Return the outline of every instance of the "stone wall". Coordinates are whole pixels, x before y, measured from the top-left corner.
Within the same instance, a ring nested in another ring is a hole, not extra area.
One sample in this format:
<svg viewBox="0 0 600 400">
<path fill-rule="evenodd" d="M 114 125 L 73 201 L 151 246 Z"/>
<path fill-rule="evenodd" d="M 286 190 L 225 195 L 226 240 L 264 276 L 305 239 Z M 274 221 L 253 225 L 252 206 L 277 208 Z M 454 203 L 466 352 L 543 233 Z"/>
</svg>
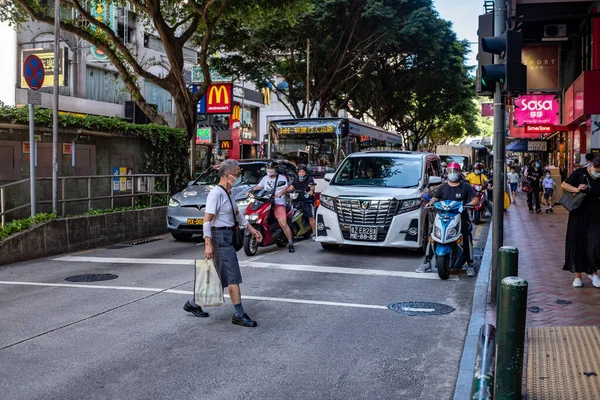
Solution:
<svg viewBox="0 0 600 400">
<path fill-rule="evenodd" d="M 53 220 L 12 236 L 0 242 L 0 265 L 13 263 L 104 246 L 166 233 L 166 219 L 167 207 L 155 207 L 145 209 L 106 214 L 95 216 L 83 216 Z"/>
</svg>

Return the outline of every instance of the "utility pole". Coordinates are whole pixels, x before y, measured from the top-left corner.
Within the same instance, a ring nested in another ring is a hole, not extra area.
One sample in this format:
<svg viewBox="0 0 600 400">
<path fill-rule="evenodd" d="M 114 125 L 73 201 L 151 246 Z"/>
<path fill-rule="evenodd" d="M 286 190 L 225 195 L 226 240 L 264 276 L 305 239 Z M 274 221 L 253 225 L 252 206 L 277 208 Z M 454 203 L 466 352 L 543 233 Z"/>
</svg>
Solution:
<svg viewBox="0 0 600 400">
<path fill-rule="evenodd" d="M 500 82 L 495 84 L 494 101 L 494 180 L 493 201 L 494 207 L 492 231 L 492 254 L 491 301 L 495 302 L 497 290 L 497 257 L 499 249 L 503 246 L 503 240 L 504 228 L 503 219 L 506 172 L 505 165 L 505 99 L 501 92 Z M 506 17 L 507 9 L 506 0 L 494 0 L 494 37 L 502 36 L 506 29 Z M 494 60 L 495 64 L 501 64 L 501 55 L 495 55 Z"/>
<path fill-rule="evenodd" d="M 306 80 L 306 117 L 310 119 L 310 39 L 307 39 L 307 59 Z"/>
<path fill-rule="evenodd" d="M 54 44 L 54 63 L 53 76 L 54 80 L 53 85 L 53 127 L 52 150 L 52 210 L 56 215 L 58 208 L 58 153 L 58 121 L 59 99 L 59 78 L 60 56 L 60 0 L 55 0 L 55 11 Z"/>
</svg>

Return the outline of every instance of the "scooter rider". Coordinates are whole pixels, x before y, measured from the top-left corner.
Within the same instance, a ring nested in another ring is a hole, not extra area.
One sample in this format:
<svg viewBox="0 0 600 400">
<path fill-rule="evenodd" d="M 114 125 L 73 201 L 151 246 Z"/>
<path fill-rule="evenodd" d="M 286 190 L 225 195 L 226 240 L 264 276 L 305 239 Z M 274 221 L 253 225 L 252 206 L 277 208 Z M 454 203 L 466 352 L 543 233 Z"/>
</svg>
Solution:
<svg viewBox="0 0 600 400">
<path fill-rule="evenodd" d="M 257 186 L 253 187 L 252 190 L 257 190 L 261 189 L 273 192 L 275 197 L 273 207 L 274 215 L 285 235 L 288 241 L 289 247 L 289 252 L 295 252 L 291 230 L 288 225 L 287 221 L 286 202 L 284 197 L 287 192 L 288 184 L 287 178 L 283 175 L 278 173 L 278 165 L 276 161 L 271 160 L 266 163 L 265 169 L 266 167 L 267 176 L 263 177 Z M 281 182 L 285 182 L 285 185 L 281 186 L 276 186 Z"/>
<path fill-rule="evenodd" d="M 485 189 L 488 185 L 487 186 L 488 179 L 485 175 L 483 171 L 485 166 L 481 163 L 475 163 L 473 171 L 466 176 L 466 180 L 472 185 L 481 185 Z M 493 212 L 492 205 L 487 195 L 486 194 L 485 200 L 486 198 L 486 204 L 488 209 L 491 216 Z"/>
<path fill-rule="evenodd" d="M 430 202 L 431 205 L 436 202 L 444 200 L 458 201 L 462 201 L 465 205 L 474 206 L 478 203 L 478 197 L 471 185 L 467 182 L 461 179 L 462 173 L 460 165 L 454 161 L 448 164 L 448 181 L 441 185 Z M 475 270 L 473 260 L 471 229 L 471 225 L 469 215 L 467 211 L 463 209 L 461 224 L 461 232 L 463 236 L 463 243 L 468 247 L 465 249 L 465 255 L 467 259 L 467 275 L 471 277 L 475 276 Z M 432 272 L 431 262 L 433 255 L 433 247 L 428 243 L 424 263 L 415 272 Z"/>
<path fill-rule="evenodd" d="M 287 189 L 288 193 L 291 192 L 298 191 L 305 194 L 302 200 L 302 213 L 308 219 L 312 232 L 312 240 L 315 241 L 316 230 L 315 213 L 314 205 L 315 203 L 314 193 L 315 185 L 313 178 L 307 176 L 308 172 L 308 167 L 304 164 L 299 164 L 297 167 L 298 177 Z"/>
</svg>

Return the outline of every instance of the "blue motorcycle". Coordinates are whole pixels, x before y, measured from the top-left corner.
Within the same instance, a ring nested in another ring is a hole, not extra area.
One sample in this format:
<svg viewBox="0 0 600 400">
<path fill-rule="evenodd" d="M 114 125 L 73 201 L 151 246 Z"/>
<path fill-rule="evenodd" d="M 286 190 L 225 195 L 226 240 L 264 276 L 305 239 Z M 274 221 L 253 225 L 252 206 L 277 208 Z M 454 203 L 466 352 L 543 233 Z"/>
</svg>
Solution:
<svg viewBox="0 0 600 400">
<path fill-rule="evenodd" d="M 462 202 L 456 201 L 440 201 L 435 203 L 433 207 L 436 212 L 430 241 L 435 255 L 437 269 L 439 277 L 443 280 L 448 279 L 452 269 L 461 268 L 466 261 L 462 245 L 464 240 L 461 230 L 461 215 L 465 207 Z"/>
</svg>

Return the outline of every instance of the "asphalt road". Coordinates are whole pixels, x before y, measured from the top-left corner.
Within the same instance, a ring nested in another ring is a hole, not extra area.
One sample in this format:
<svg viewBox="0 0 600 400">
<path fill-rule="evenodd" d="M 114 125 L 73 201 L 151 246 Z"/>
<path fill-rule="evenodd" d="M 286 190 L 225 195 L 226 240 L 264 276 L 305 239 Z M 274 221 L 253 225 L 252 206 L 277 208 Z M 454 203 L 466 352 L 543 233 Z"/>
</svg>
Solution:
<svg viewBox="0 0 600 400">
<path fill-rule="evenodd" d="M 422 259 L 416 253 L 391 249 L 343 248 L 333 252 L 323 251 L 318 243 L 300 242 L 294 255 L 274 248 L 263 249 L 249 261 L 241 251 L 244 307 L 259 324 L 257 328 L 244 328 L 231 324 L 233 309 L 228 299 L 222 307 L 209 309 L 210 318 L 197 318 L 183 311 L 182 306 L 191 295 L 193 276 L 192 259 L 204 257 L 202 242 L 180 243 L 166 235 L 148 243 L 107 248 L 0 267 L 0 397 L 5 400 L 26 399 L 446 399 L 452 396 L 470 312 L 475 280 L 464 276 L 441 282 L 435 274 L 412 274 Z M 440 302 L 456 308 L 451 314 L 437 316 L 410 316 L 389 311 L 388 304 L 406 301 Z M 118 275 L 118 279 L 88 283 L 71 283 L 64 278 L 88 273 Z M 476 228 L 475 254 L 481 254 L 488 228 L 487 223 Z"/>
</svg>

